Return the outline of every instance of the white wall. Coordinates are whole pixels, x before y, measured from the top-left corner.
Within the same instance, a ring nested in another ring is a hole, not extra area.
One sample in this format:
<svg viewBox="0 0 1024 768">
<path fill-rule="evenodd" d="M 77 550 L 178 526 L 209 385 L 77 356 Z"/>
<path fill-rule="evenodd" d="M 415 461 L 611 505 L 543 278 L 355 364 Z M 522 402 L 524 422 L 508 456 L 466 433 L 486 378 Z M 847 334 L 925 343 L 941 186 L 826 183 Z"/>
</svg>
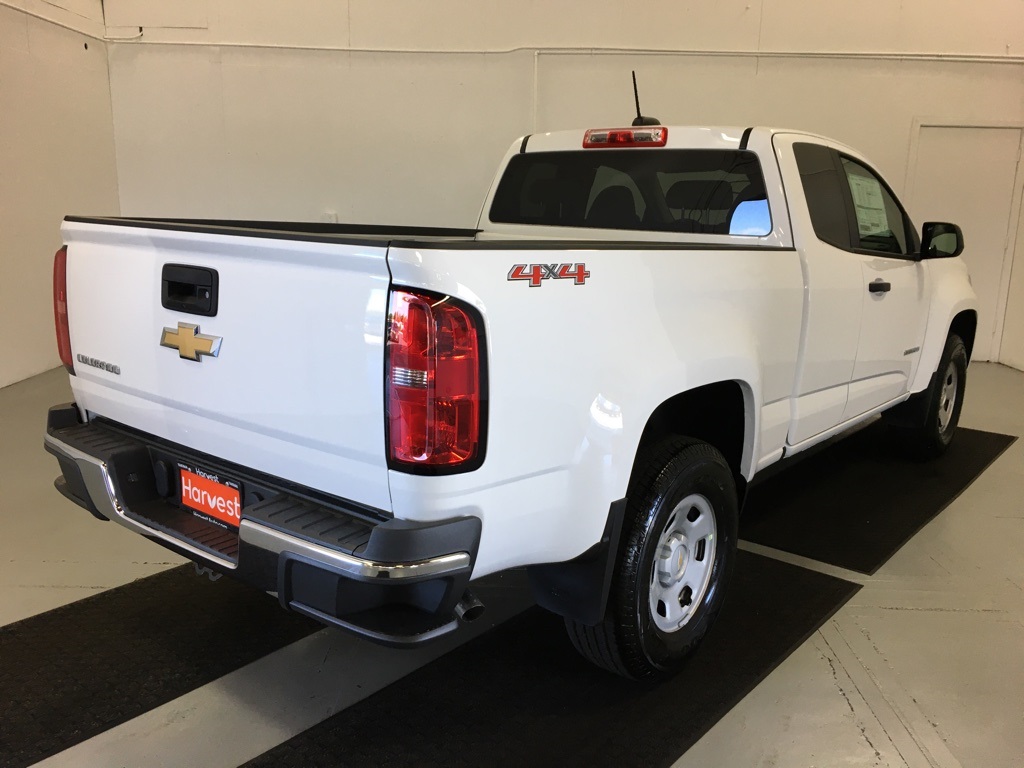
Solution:
<svg viewBox="0 0 1024 768">
<path fill-rule="evenodd" d="M 31 13 L 50 14 L 58 23 L 41 19 L 20 10 L 0 4 L 0 387 L 60 364 L 55 347 L 51 293 L 53 253 L 61 245 L 59 228 L 62 217 L 70 211 L 117 214 L 118 208 L 115 160 L 106 55 L 102 41 L 60 25 L 101 32 L 100 16 L 88 17 L 94 10 L 87 0 L 66 3 L 80 12 L 68 11 L 51 4 L 25 3 Z"/>
<path fill-rule="evenodd" d="M 88 36 L 98 39 L 103 37 L 105 29 L 103 14 L 103 0 L 0 0 L 0 5 L 21 11 L 26 15 L 50 22 L 54 25 L 82 33 Z"/>
<path fill-rule="evenodd" d="M 109 52 L 122 209 L 125 215 L 138 215 L 321 220 L 329 209 L 346 222 L 468 225 L 474 223 L 485 191 L 500 157 L 512 139 L 530 129 L 532 55 L 390 54 L 250 49 L 246 48 L 117 45 Z"/>
<path fill-rule="evenodd" d="M 808 4 L 805 0 L 651 0 L 643 4 L 606 0 L 547 2 L 540 0 L 434 0 L 294 0 L 285 4 L 242 0 L 105 0 L 108 31 L 112 36 L 136 34 L 138 24 L 145 27 L 144 41 L 327 46 L 445 51 L 560 47 L 724 51 L 819 51 L 972 54 L 1000 56 L 1024 54 L 1024 13 L 1018 0 L 978 0 L 972 4 L 950 0 L 867 0 Z"/>
</svg>

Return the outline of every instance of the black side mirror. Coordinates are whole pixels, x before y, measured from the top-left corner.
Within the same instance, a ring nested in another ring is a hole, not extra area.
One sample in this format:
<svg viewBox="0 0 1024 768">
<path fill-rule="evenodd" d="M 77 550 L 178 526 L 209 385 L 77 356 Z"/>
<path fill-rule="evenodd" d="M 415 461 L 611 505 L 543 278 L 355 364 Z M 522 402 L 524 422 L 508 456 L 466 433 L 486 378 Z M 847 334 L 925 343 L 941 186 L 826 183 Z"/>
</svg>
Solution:
<svg viewBox="0 0 1024 768">
<path fill-rule="evenodd" d="M 963 233 L 958 225 L 945 222 L 928 222 L 923 225 L 922 231 L 921 258 L 946 258 L 955 257 L 961 254 L 964 248 Z"/>
</svg>

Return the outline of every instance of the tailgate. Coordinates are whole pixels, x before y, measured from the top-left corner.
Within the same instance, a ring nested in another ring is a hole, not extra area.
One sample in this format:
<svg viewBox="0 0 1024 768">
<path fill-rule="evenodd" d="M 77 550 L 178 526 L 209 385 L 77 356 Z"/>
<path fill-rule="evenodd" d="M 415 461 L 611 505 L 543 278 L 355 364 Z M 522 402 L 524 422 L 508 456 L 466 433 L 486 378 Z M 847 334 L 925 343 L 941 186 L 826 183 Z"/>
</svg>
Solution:
<svg viewBox="0 0 1024 768">
<path fill-rule="evenodd" d="M 95 414 L 228 461 L 383 510 L 390 510 L 384 438 L 384 330 L 389 279 L 386 242 L 352 242 L 234 234 L 65 221 L 62 231 L 68 250 L 68 298 L 72 351 L 76 360 L 72 386 L 79 406 Z M 164 307 L 161 292 L 166 264 L 205 268 L 217 272 L 217 315 L 202 316 Z M 179 324 L 198 326 L 198 333 L 220 339 L 218 355 L 199 355 L 199 361 L 182 358 L 178 350 L 160 345 L 166 328 L 174 342 L 193 333 Z"/>
</svg>

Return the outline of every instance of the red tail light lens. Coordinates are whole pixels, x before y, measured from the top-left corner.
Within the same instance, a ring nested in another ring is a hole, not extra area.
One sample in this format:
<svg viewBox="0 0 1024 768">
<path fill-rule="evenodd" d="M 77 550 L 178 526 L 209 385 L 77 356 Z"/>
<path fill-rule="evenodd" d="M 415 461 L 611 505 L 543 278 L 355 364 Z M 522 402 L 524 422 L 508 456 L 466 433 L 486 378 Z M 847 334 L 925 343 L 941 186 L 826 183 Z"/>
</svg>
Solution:
<svg viewBox="0 0 1024 768">
<path fill-rule="evenodd" d="M 387 432 L 390 463 L 397 468 L 434 474 L 448 471 L 465 471 L 479 466 L 483 457 L 484 404 L 483 333 L 478 314 L 452 298 L 405 290 L 393 290 L 390 295 L 386 355 L 387 379 Z"/>
<path fill-rule="evenodd" d="M 586 131 L 583 142 L 583 148 L 659 147 L 664 147 L 667 142 L 668 128 L 661 126 L 622 129 L 593 129 Z"/>
<path fill-rule="evenodd" d="M 54 258 L 53 279 L 53 298 L 56 336 L 59 355 L 62 363 L 70 374 L 74 374 L 73 358 L 71 349 L 67 297 L 66 267 L 67 263 L 67 246 L 62 246 L 56 253 Z"/>
</svg>

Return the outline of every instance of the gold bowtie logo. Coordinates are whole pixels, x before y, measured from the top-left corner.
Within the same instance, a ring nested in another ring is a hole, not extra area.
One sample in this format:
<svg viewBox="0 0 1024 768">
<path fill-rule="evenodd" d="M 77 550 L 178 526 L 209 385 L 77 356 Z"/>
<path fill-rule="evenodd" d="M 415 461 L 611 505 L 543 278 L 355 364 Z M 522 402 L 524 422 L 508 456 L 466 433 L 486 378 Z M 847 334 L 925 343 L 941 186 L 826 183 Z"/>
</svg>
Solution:
<svg viewBox="0 0 1024 768">
<path fill-rule="evenodd" d="M 217 358 L 223 338 L 199 333 L 199 325 L 179 322 L 177 330 L 164 327 L 160 343 L 162 346 L 178 350 L 180 358 L 200 362 L 203 355 Z"/>
</svg>

